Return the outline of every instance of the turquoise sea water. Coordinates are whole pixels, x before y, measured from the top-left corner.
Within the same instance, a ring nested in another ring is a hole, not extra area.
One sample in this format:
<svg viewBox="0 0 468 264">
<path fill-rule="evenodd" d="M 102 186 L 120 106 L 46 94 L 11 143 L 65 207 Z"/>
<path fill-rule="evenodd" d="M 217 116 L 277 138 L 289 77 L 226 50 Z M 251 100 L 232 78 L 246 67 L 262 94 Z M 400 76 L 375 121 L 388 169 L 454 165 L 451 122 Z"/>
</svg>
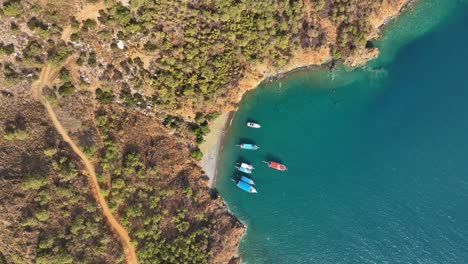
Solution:
<svg viewBox="0 0 468 264">
<path fill-rule="evenodd" d="M 248 263 L 468 263 L 468 13 L 466 1 L 423 1 L 414 9 L 389 25 L 382 40 L 377 44 L 382 50 L 381 57 L 367 66 L 350 72 L 340 69 L 333 73 L 322 71 L 296 73 L 281 81 L 265 84 L 245 96 L 230 128 L 220 160 L 217 187 L 232 212 L 242 220 L 248 227 L 239 249 L 243 262 Z M 250 162 L 257 168 L 252 177 L 257 185 L 258 194 L 252 195 L 237 189 L 231 180 L 236 174 L 234 164 L 241 160 Z M 270 170 L 261 160 L 273 159 L 285 163 L 289 170 L 283 173 Z M 262 148 L 257 151 L 240 151 L 235 145 L 243 141 L 254 142 Z M 250 119 L 262 124 L 262 129 L 248 129 L 245 124 Z"/>
</svg>

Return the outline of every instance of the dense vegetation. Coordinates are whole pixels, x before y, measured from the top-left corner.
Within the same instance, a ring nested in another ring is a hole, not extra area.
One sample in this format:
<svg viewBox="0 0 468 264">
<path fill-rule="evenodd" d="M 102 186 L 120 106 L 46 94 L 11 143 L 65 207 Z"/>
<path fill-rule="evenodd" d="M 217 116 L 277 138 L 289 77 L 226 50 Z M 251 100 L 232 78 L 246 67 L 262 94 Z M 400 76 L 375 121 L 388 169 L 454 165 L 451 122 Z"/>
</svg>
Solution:
<svg viewBox="0 0 468 264">
<path fill-rule="evenodd" d="M 122 224 L 129 230 L 135 240 L 139 259 L 143 263 L 206 263 L 213 258 L 210 243 L 214 243 L 210 235 L 219 227 L 215 227 L 217 220 L 213 212 L 204 208 L 208 198 L 207 193 L 200 190 L 200 175 L 194 174 L 196 165 L 192 163 L 187 168 L 179 169 L 175 166 L 188 154 L 181 144 L 171 143 L 169 138 L 162 135 L 154 135 L 137 143 L 125 136 L 132 133 L 127 131 L 133 128 L 127 124 L 132 118 L 130 114 L 123 121 L 102 108 L 97 114 L 96 120 L 103 143 L 103 147 L 99 152 L 100 182 L 111 209 L 119 214 Z M 163 145 L 167 148 L 165 152 L 161 152 L 156 149 L 157 145 Z M 123 150 L 115 142 L 125 142 Z"/>
<path fill-rule="evenodd" d="M 284 64 L 291 47 L 297 45 L 298 40 L 291 33 L 297 33 L 301 16 L 302 1 L 294 1 L 282 4 L 256 1 L 241 3 L 234 1 L 217 1 L 209 3 L 196 3 L 180 4 L 167 1 L 160 3 L 149 1 L 133 1 L 129 9 L 115 3 L 99 20 L 104 23 L 114 25 L 114 28 L 120 29 L 117 36 L 125 40 L 134 42 L 137 37 L 144 36 L 143 50 L 158 56 L 150 83 L 161 104 L 169 104 L 174 102 L 174 97 L 194 98 L 194 95 L 201 95 L 205 101 L 209 101 L 213 94 L 222 93 L 228 84 L 242 77 L 244 61 L 253 62 L 266 60 L 277 65 Z"/>
</svg>

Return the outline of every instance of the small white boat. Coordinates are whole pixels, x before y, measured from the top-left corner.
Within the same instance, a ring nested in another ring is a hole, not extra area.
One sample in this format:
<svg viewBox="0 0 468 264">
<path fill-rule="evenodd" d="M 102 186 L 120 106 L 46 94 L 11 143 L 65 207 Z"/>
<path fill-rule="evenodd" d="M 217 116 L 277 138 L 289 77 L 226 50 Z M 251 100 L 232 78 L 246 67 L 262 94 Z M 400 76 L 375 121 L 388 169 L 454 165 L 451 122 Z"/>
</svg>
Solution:
<svg viewBox="0 0 468 264">
<path fill-rule="evenodd" d="M 241 167 L 251 170 L 252 170 L 255 168 L 251 165 L 246 163 L 241 163 L 240 166 Z"/>
<path fill-rule="evenodd" d="M 261 126 L 259 124 L 251 122 L 247 122 L 247 126 L 253 128 L 260 128 Z"/>
</svg>

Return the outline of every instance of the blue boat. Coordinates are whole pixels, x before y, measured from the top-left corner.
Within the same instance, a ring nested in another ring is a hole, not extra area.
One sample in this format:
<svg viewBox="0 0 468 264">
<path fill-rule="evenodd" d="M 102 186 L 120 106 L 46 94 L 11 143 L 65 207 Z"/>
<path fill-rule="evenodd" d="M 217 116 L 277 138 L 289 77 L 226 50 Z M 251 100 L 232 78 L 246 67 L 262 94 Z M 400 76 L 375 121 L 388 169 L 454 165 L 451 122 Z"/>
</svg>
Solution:
<svg viewBox="0 0 468 264">
<path fill-rule="evenodd" d="M 242 181 L 249 184 L 250 185 L 255 185 L 254 181 L 251 179 L 245 176 L 241 176 L 241 181 Z"/>
<path fill-rule="evenodd" d="M 257 193 L 256 189 L 252 186 L 245 182 L 241 180 L 240 179 L 237 183 L 237 187 L 238 187 L 243 190 L 249 193 Z"/>
<path fill-rule="evenodd" d="M 240 148 L 242 149 L 251 150 L 255 150 L 259 149 L 259 147 L 253 144 L 249 144 L 243 143 L 244 144 L 240 144 Z"/>
<path fill-rule="evenodd" d="M 249 174 L 253 173 L 252 172 L 251 170 L 244 167 L 238 167 L 236 166 L 237 169 L 242 172 Z"/>
</svg>

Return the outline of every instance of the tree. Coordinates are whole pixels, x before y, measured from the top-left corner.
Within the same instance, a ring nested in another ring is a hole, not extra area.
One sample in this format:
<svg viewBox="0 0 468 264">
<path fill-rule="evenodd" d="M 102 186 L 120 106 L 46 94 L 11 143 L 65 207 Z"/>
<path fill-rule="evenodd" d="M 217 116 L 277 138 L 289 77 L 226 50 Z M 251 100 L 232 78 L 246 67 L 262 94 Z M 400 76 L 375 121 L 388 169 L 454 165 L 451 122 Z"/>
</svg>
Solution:
<svg viewBox="0 0 468 264">
<path fill-rule="evenodd" d="M 72 84 L 71 82 L 67 82 L 65 83 L 59 87 L 58 91 L 61 96 L 66 96 L 70 95 L 74 92 L 75 88 Z"/>
<path fill-rule="evenodd" d="M 22 10 L 22 8 L 20 2 L 10 2 L 9 4 L 4 7 L 3 11 L 4 15 L 9 16 L 13 16 L 17 17 L 21 14 Z"/>
<path fill-rule="evenodd" d="M 199 161 L 200 160 L 202 159 L 203 155 L 203 153 L 199 150 L 198 149 L 193 151 L 192 150 L 191 155 L 192 157 Z"/>
<path fill-rule="evenodd" d="M 25 190 L 37 190 L 44 186 L 49 182 L 47 177 L 42 176 L 33 174 L 29 174 L 25 176 L 22 183 L 22 188 Z"/>
<path fill-rule="evenodd" d="M 1 48 L 5 51 L 5 53 L 8 55 L 10 55 L 14 53 L 15 51 L 14 45 L 13 44 L 9 44 Z"/>
<path fill-rule="evenodd" d="M 83 22 L 85 23 L 83 23 L 86 28 L 93 29 L 97 26 L 97 22 L 96 21 L 91 19 L 88 19 Z"/>
<path fill-rule="evenodd" d="M 46 221 L 49 217 L 49 212 L 46 210 L 43 210 L 36 212 L 34 215 L 38 220 L 42 222 Z"/>
<path fill-rule="evenodd" d="M 78 41 L 80 38 L 78 34 L 76 33 L 72 33 L 70 36 L 70 40 L 74 42 Z"/>
</svg>

